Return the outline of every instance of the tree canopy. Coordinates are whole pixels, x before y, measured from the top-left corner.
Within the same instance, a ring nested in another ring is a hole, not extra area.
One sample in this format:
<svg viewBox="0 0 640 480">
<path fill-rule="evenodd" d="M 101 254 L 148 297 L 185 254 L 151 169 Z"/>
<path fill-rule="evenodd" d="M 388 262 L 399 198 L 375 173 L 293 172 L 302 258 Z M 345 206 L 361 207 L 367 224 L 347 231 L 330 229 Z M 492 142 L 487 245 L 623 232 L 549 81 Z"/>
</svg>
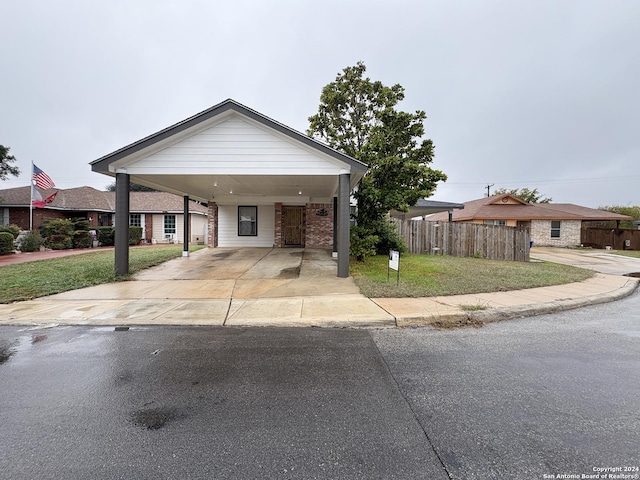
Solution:
<svg viewBox="0 0 640 480">
<path fill-rule="evenodd" d="M 611 206 L 603 206 L 599 207 L 599 210 L 602 210 L 623 215 L 631 216 L 634 219 L 631 221 L 623 221 L 619 224 L 621 228 L 636 229 L 637 227 L 632 221 L 640 221 L 640 206 L 625 206 L 613 205 Z"/>
<path fill-rule="evenodd" d="M 500 188 L 494 191 L 494 195 L 510 194 L 521 199 L 529 203 L 550 203 L 553 199 L 549 197 L 545 197 L 544 194 L 541 194 L 536 187 L 532 190 L 525 188 L 507 190 L 506 188 Z"/>
<path fill-rule="evenodd" d="M 9 175 L 18 176 L 20 172 L 19 168 L 12 165 L 11 164 L 16 161 L 15 157 L 13 155 L 9 155 L 10 148 L 0 145 L 0 180 L 6 180 Z"/>
<path fill-rule="evenodd" d="M 148 187 L 133 183 L 130 183 L 129 187 L 129 191 L 134 192 L 157 192 L 158 190 Z M 116 190 L 116 184 L 115 182 L 106 186 L 106 191 L 115 192 Z"/>
<path fill-rule="evenodd" d="M 360 237 L 368 236 L 381 253 L 399 242 L 392 234 L 385 221 L 386 214 L 391 210 L 406 211 L 420 199 L 432 196 L 439 181 L 446 181 L 446 176 L 443 172 L 429 168 L 434 156 L 434 146 L 432 140 L 423 138 L 426 115 L 421 109 L 411 113 L 401 111 L 396 108 L 405 95 L 403 86 L 396 84 L 390 87 L 364 76 L 366 69 L 364 62 L 358 62 L 355 66 L 347 67 L 322 89 L 318 112 L 309 118 L 310 125 L 307 134 L 354 158 L 367 164 L 369 168 L 354 194 L 357 204 L 355 233 Z"/>
</svg>

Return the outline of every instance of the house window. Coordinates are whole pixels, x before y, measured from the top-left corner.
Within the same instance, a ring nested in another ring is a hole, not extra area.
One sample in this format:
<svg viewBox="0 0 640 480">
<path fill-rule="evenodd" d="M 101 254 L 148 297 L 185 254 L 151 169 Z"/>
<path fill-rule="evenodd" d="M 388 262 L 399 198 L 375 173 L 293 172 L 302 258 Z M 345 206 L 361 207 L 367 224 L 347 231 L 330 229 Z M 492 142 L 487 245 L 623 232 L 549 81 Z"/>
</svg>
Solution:
<svg viewBox="0 0 640 480">
<path fill-rule="evenodd" d="M 112 214 L 108 213 L 103 213 L 98 215 L 98 226 L 112 226 Z"/>
<path fill-rule="evenodd" d="M 9 209 L 7 208 L 0 208 L 0 225 L 9 225 Z"/>
<path fill-rule="evenodd" d="M 557 220 L 555 221 L 551 221 L 551 238 L 560 238 L 560 235 L 561 221 Z"/>
<path fill-rule="evenodd" d="M 257 236 L 257 206 L 238 206 L 238 236 Z"/>
<path fill-rule="evenodd" d="M 489 225 L 506 226 L 506 220 L 484 220 L 484 224 Z"/>
<path fill-rule="evenodd" d="M 165 215 L 164 218 L 164 232 L 165 238 L 169 237 L 173 237 L 176 233 L 176 216 L 174 215 Z"/>
<path fill-rule="evenodd" d="M 130 214 L 129 217 L 129 225 L 131 226 L 140 227 L 142 226 L 141 221 L 141 214 Z"/>
</svg>

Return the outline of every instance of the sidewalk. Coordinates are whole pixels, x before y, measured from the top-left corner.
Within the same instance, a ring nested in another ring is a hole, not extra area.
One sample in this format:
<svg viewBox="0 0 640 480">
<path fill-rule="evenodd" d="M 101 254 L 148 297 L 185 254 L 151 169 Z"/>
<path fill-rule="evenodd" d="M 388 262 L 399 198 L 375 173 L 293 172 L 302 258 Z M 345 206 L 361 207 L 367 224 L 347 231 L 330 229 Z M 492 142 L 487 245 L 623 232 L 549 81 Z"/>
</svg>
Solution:
<svg viewBox="0 0 640 480">
<path fill-rule="evenodd" d="M 555 312 L 620 299 L 634 292 L 640 279 L 598 273 L 584 282 L 516 291 L 428 298 L 368 298 L 362 295 L 351 278 L 336 278 L 335 261 L 325 250 L 303 249 L 218 249 L 203 249 L 188 256 L 179 258 L 140 273 L 135 280 L 91 287 L 29 301 L 0 306 L 0 325 L 191 325 L 258 326 L 384 327 L 425 325 L 452 326 L 502 320 Z"/>
</svg>

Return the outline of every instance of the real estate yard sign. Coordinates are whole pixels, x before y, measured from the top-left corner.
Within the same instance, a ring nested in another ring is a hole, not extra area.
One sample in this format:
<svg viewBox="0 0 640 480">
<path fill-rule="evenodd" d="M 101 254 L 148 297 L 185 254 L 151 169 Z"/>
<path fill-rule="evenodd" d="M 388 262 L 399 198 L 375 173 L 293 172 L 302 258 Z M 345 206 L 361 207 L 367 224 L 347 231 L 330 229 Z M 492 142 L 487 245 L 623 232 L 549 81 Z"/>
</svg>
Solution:
<svg viewBox="0 0 640 480">
<path fill-rule="evenodd" d="M 389 253 L 388 280 L 389 282 L 390 274 L 391 269 L 397 271 L 397 286 L 399 283 L 399 262 L 400 252 L 395 250 L 390 250 Z"/>
</svg>

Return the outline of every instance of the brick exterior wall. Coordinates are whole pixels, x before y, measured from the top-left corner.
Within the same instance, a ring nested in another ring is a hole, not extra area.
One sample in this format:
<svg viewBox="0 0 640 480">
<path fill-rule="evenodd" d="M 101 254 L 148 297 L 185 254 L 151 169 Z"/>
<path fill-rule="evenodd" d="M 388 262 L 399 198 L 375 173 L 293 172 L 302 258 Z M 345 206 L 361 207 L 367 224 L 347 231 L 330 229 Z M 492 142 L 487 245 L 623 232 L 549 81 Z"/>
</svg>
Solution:
<svg viewBox="0 0 640 480">
<path fill-rule="evenodd" d="M 208 205 L 208 234 L 207 245 L 210 247 L 218 247 L 218 205 L 214 202 L 210 202 Z"/>
<path fill-rule="evenodd" d="M 333 223 L 334 219 L 333 204 L 312 203 L 306 205 L 306 224 L 305 247 L 310 248 L 332 248 L 333 244 Z M 326 216 L 321 215 L 326 212 Z"/>
<path fill-rule="evenodd" d="M 70 212 L 37 208 L 33 208 L 33 226 L 35 231 L 43 221 L 51 219 L 59 219 L 70 218 Z M 30 218 L 29 208 L 10 208 L 9 215 L 9 223 L 19 226 L 23 230 L 29 230 Z"/>
<path fill-rule="evenodd" d="M 153 214 L 146 214 L 144 215 L 145 227 L 145 240 L 148 244 L 152 244 L 153 230 Z"/>
<path fill-rule="evenodd" d="M 283 231 L 282 227 L 283 223 L 283 214 L 282 203 L 275 203 L 274 206 L 275 213 L 274 214 L 274 247 L 279 248 L 283 246 Z"/>
<path fill-rule="evenodd" d="M 582 222 L 579 220 L 562 220 L 560 223 L 560 238 L 551 238 L 551 220 L 531 220 L 531 239 L 534 243 L 534 246 L 543 246 L 566 247 L 580 245 L 581 241 L 581 226 Z"/>
</svg>

